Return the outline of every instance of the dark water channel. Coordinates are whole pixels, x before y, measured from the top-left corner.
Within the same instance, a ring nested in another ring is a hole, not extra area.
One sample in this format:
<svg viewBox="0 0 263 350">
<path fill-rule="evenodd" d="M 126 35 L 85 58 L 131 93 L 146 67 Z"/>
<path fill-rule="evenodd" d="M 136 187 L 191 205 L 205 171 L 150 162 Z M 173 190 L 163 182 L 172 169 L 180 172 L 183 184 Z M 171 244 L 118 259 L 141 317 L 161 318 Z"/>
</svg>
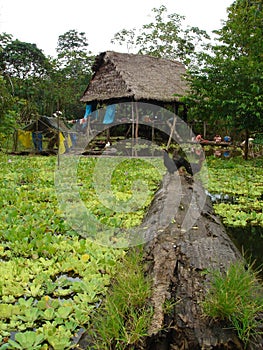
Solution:
<svg viewBox="0 0 263 350">
<path fill-rule="evenodd" d="M 224 225 L 228 234 L 234 243 L 250 264 L 254 263 L 255 268 L 259 269 L 263 268 L 263 226 L 256 226 L 248 225 L 244 227 L 242 226 L 236 226 L 238 227 Z M 211 194 L 207 192 L 208 197 L 209 197 L 213 204 L 219 203 L 221 202 L 233 204 L 236 203 L 236 198 L 232 196 L 221 194 Z M 260 274 L 263 279 L 263 269 Z"/>
<path fill-rule="evenodd" d="M 239 250 L 242 252 L 249 263 L 254 263 L 255 268 L 259 269 L 263 267 L 263 227 L 259 226 L 253 226 L 249 225 L 245 227 L 233 227 L 225 226 L 228 234 Z M 263 279 L 263 269 L 260 274 Z"/>
</svg>

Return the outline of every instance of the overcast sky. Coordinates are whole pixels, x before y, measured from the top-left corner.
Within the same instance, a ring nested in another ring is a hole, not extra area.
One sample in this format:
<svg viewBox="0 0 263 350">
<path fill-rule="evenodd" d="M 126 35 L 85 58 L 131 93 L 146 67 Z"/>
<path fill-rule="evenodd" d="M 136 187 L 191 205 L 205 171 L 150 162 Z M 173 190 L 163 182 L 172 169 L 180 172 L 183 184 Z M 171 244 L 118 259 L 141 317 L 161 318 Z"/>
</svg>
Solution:
<svg viewBox="0 0 263 350">
<path fill-rule="evenodd" d="M 209 32 L 221 28 L 221 21 L 227 18 L 226 8 L 235 1 L 233 0 L 134 0 L 128 1 L 122 0 L 91 0 L 74 0 L 70 1 L 64 0 L 46 0 L 42 1 L 34 0 L 0 0 L 0 33 L 5 32 L 13 35 L 13 38 L 18 40 L 36 44 L 38 48 L 43 50 L 45 54 L 55 57 L 55 50 L 57 45 L 58 37 L 68 31 L 74 29 L 80 32 L 85 32 L 88 40 L 90 51 L 95 54 L 108 50 L 113 50 L 125 52 L 126 48 L 118 49 L 110 43 L 115 33 L 123 29 L 139 28 L 151 20 L 151 10 L 155 7 L 159 8 L 162 4 L 168 8 L 168 13 L 177 13 L 186 17 L 185 25 L 196 26 Z"/>
</svg>

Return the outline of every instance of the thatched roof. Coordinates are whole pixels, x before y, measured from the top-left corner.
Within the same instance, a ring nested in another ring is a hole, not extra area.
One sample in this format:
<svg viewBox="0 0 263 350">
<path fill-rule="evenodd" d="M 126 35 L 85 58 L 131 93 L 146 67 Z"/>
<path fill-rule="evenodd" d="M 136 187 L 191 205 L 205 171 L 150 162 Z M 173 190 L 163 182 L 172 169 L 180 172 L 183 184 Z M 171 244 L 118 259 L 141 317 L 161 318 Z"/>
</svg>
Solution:
<svg viewBox="0 0 263 350">
<path fill-rule="evenodd" d="M 180 62 L 158 58 L 146 55 L 121 53 L 110 51 L 102 53 L 96 57 L 93 67 L 94 74 L 81 100 L 88 103 L 96 101 L 97 102 L 124 101 L 152 101 L 168 103 L 178 101 L 178 95 L 184 95 L 186 90 L 186 82 L 182 76 L 185 72 L 185 67 Z"/>
</svg>

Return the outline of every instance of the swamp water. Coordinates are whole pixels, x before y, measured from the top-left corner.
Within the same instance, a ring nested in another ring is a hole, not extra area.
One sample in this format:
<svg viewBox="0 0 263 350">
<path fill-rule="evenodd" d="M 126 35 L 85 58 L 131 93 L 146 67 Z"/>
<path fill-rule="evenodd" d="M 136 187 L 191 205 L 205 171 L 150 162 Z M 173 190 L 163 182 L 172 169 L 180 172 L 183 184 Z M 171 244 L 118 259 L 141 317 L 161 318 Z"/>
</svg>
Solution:
<svg viewBox="0 0 263 350">
<path fill-rule="evenodd" d="M 263 279 L 263 226 L 254 226 L 250 225 L 244 226 L 231 226 L 225 225 L 226 232 L 230 237 L 236 246 L 249 263 L 251 264 L 253 263 L 255 268 L 262 270 L 260 274 Z M 229 203 L 233 204 L 237 202 L 235 197 L 223 194 L 213 194 L 206 192 L 207 196 L 209 197 L 213 204 L 220 203 Z"/>
<path fill-rule="evenodd" d="M 254 265 L 256 269 L 261 269 L 260 275 L 263 279 L 263 269 L 262 271 L 263 263 L 263 227 L 259 226 L 253 226 L 249 225 L 244 227 L 232 227 L 226 226 L 226 230 L 228 234 L 231 238 L 237 247 L 245 257 L 249 263 Z"/>
</svg>

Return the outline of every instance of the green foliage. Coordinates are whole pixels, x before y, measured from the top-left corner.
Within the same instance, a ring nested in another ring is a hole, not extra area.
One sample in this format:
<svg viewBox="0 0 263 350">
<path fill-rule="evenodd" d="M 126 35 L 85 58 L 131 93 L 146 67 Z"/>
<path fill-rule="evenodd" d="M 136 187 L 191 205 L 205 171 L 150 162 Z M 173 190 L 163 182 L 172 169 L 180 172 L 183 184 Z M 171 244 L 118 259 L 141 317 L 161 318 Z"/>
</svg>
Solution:
<svg viewBox="0 0 263 350">
<path fill-rule="evenodd" d="M 18 112 L 16 121 L 26 123 L 37 115 L 52 115 L 55 110 L 61 110 L 68 119 L 73 119 L 82 118 L 85 109 L 79 100 L 88 83 L 91 76 L 91 66 L 93 62 L 93 56 L 87 50 L 88 44 L 84 33 L 79 33 L 74 30 L 72 30 L 59 37 L 58 44 L 58 57 L 54 59 L 45 56 L 43 52 L 34 44 L 14 40 L 11 34 L 2 33 L 0 36 L 0 69 L 1 73 L 0 84 L 0 90 L 2 98 L 0 102 L 0 111 L 13 113 Z M 17 101 L 22 101 L 26 101 L 25 108 L 19 108 Z M 4 119 L 2 125 L 6 125 Z"/>
<path fill-rule="evenodd" d="M 210 288 L 203 303 L 203 308 L 205 315 L 217 319 L 224 320 L 231 323 L 231 324 L 236 330 L 240 339 L 246 344 L 247 344 L 249 340 L 259 332 L 260 327 L 262 327 L 262 321 L 257 317 L 263 310 L 263 288 L 257 276 L 257 272 L 253 271 L 251 267 L 245 269 L 242 262 L 238 262 L 230 265 L 225 275 L 218 271 L 211 271 L 211 279 Z"/>
<path fill-rule="evenodd" d="M 17 122 L 27 122 L 30 120 L 34 119 L 34 116 L 44 112 L 44 95 L 43 90 L 47 88 L 46 84 L 49 80 L 52 67 L 49 60 L 40 49 L 37 48 L 35 44 L 26 43 L 18 40 L 13 41 L 11 36 L 8 36 L 8 41 L 6 38 L 2 38 L 2 42 L 3 48 L 0 54 L 1 67 L 6 89 L 11 96 L 12 94 L 12 99 L 9 98 L 6 109 L 11 113 L 17 112 Z M 25 102 L 22 108 L 22 102 L 25 101 Z"/>
<path fill-rule="evenodd" d="M 6 46 L 12 42 L 13 38 L 14 37 L 10 34 L 8 34 L 4 32 L 0 34 L 0 51 L 2 52 L 5 48 Z M 3 68 L 1 65 L 1 69 Z"/>
<path fill-rule="evenodd" d="M 107 291 L 111 281 L 116 275 L 116 264 L 125 254 L 124 250 L 100 246 L 87 239 L 81 237 L 68 225 L 64 214 L 59 208 L 54 183 L 55 157 L 25 157 L 1 155 L 0 160 L 2 172 L 0 183 L 1 192 L 0 201 L 0 242 L 0 335 L 9 339 L 12 332 L 16 332 L 16 339 L 9 344 L 9 348 L 23 348 L 23 342 L 27 341 L 38 349 L 37 339 L 30 332 L 34 329 L 36 334 L 44 338 L 40 345 L 51 346 L 55 349 L 68 349 L 72 346 L 73 336 L 79 332 L 81 328 L 86 328 L 97 306 Z M 158 177 L 150 165 L 136 160 L 130 163 L 127 159 L 123 164 L 116 167 L 112 180 L 113 193 L 122 200 L 130 196 L 133 180 L 147 179 L 148 189 L 147 206 L 158 184 Z M 133 331 L 125 336 L 132 342 L 143 333 L 147 311 L 143 304 L 143 298 L 147 298 L 149 280 L 145 286 L 141 270 L 130 273 L 131 280 L 127 286 L 126 295 L 120 301 L 123 305 L 128 293 L 133 305 L 140 305 L 143 310 L 138 313 L 135 307 L 131 311 L 131 316 L 134 321 Z M 113 225 L 120 225 L 120 218 L 116 212 L 115 223 L 111 211 L 107 212 L 96 198 L 92 182 L 92 175 L 96 161 L 91 158 L 85 158 L 80 162 L 77 182 L 83 185 L 80 190 L 83 201 L 96 212 L 103 213 L 101 219 Z M 145 206 L 137 216 L 133 213 L 125 215 L 125 225 L 130 226 L 140 222 Z M 118 278 L 124 279 L 129 264 L 122 269 L 122 262 L 118 269 Z M 136 265 L 136 255 L 134 254 L 131 264 Z"/>
<path fill-rule="evenodd" d="M 112 40 L 113 43 L 116 42 L 121 45 L 126 44 L 128 48 L 134 47 L 142 54 L 149 54 L 153 56 L 180 60 L 186 64 L 189 64 L 201 42 L 204 42 L 210 38 L 205 31 L 195 27 L 189 27 L 184 28 L 182 24 L 185 17 L 174 13 L 167 15 L 167 8 L 163 5 L 158 8 L 153 8 L 152 12 L 154 16 L 154 21 L 144 25 L 142 27 L 137 34 L 135 29 L 130 30 L 124 29 L 117 33 Z"/>
<path fill-rule="evenodd" d="M 68 52 L 80 54 L 81 52 L 86 51 L 88 46 L 88 42 L 85 33 L 83 32 L 78 33 L 76 30 L 69 30 L 69 31 L 59 36 L 58 41 L 57 51 L 59 55 L 64 56 L 64 54 Z"/>
<path fill-rule="evenodd" d="M 115 158 L 103 159 L 103 171 L 96 174 L 96 183 L 101 187 L 97 188 L 94 185 L 93 171 L 96 169 L 96 159 L 82 158 L 79 164 L 78 173 L 79 183 L 81 183 L 80 194 L 81 198 L 87 203 L 86 205 L 89 210 L 96 215 L 103 224 L 115 227 L 130 228 L 140 224 L 146 210 L 151 202 L 153 195 L 161 180 L 161 174 L 156 170 L 160 164 L 160 160 L 154 159 L 150 162 L 139 159 L 132 159 L 124 158 L 121 163 L 115 165 Z M 103 193 L 103 201 L 99 199 L 96 192 Z M 107 173 L 107 169 L 114 169 L 113 173 Z M 121 207 L 123 210 L 116 210 Z M 128 207 L 128 210 L 123 209 Z"/>
<path fill-rule="evenodd" d="M 35 350 L 40 349 L 42 348 L 41 343 L 42 343 L 44 339 L 43 335 L 37 333 L 33 331 L 29 331 L 22 333 L 18 333 L 14 336 L 16 341 L 9 340 L 9 345 L 10 345 L 12 349 L 20 349 Z"/>
<path fill-rule="evenodd" d="M 71 348 L 72 343 L 71 345 L 70 339 L 71 335 L 71 331 L 65 327 L 61 326 L 62 325 L 59 326 L 55 323 L 53 323 L 47 322 L 43 328 L 43 333 L 45 338 L 52 347 L 55 350 L 62 350 Z"/>
<path fill-rule="evenodd" d="M 185 101 L 192 107 L 190 113 L 194 119 L 210 121 L 220 121 L 226 125 L 229 129 L 234 128 L 238 130 L 259 131 L 262 127 L 262 119 L 261 115 L 263 102 L 263 93 L 262 89 L 263 83 L 263 62 L 262 58 L 263 52 L 262 39 L 263 31 L 262 22 L 263 18 L 262 5 L 262 1 L 258 0 L 251 2 L 245 0 L 241 0 L 233 3 L 228 9 L 228 18 L 223 27 L 216 32 L 218 40 L 216 44 L 211 47 L 212 53 L 208 54 L 200 53 L 197 65 L 190 67 L 188 79 L 191 88 L 191 92 Z"/>
<path fill-rule="evenodd" d="M 39 348 L 38 342 L 51 345 L 55 349 L 69 349 L 72 345 L 73 335 L 79 331 L 81 327 L 85 327 L 96 304 L 105 293 L 111 278 L 114 274 L 114 268 L 117 260 L 124 255 L 124 251 L 99 246 L 85 239 L 78 237 L 66 223 L 63 214 L 58 208 L 54 182 L 54 171 L 56 163 L 56 158 L 24 157 L 9 157 L 3 154 L 0 158 L 1 168 L 3 172 L 0 183 L 1 191 L 0 200 L 1 204 L 0 219 L 2 223 L 0 230 L 1 243 L 0 248 L 0 335 L 9 339 L 11 332 L 16 332 L 15 342 L 10 341 L 9 348 L 24 349 Z M 29 347 L 23 347 L 26 341 Z"/>
<path fill-rule="evenodd" d="M 231 226 L 245 226 L 249 224 L 254 225 L 263 226 L 263 214 L 262 212 L 263 200 L 262 196 L 263 190 L 262 178 L 263 174 L 262 159 L 252 159 L 246 162 L 242 157 L 238 157 L 226 160 L 219 159 L 215 157 L 207 157 L 207 163 L 209 170 L 209 180 L 207 184 L 208 191 L 212 194 L 220 194 L 224 196 L 234 197 L 234 203 L 215 203 L 214 206 L 215 212 L 222 217 L 224 224 Z"/>
<path fill-rule="evenodd" d="M 7 87 L 7 83 L 4 79 L 4 78 L 1 73 L 0 78 L 0 92 L 1 96 L 0 111 L 1 115 L 3 115 L 8 109 L 8 107 L 12 100 L 12 96 Z"/>
<path fill-rule="evenodd" d="M 2 106 L 2 114 L 0 111 L 0 147 L 4 149 L 5 148 L 9 148 L 8 143 L 10 147 L 11 145 L 10 139 L 11 139 L 15 129 L 16 124 L 17 114 L 15 111 L 9 110 L 3 111 L 4 109 L 9 107 L 8 106 L 9 103 L 6 99 L 5 104 L 6 102 L 6 107 Z M 6 95 L 7 96 L 2 98 L 7 98 L 10 102 L 12 98 L 10 96 Z"/>
<path fill-rule="evenodd" d="M 12 106 L 14 101 L 14 96 L 13 98 L 12 93 L 8 88 L 8 84 L 13 83 L 9 80 L 8 82 L 4 78 L 1 71 L 0 76 L 0 97 L 1 95 L 0 104 L 0 147 L 3 147 L 6 142 L 8 136 L 9 138 L 12 131 L 13 133 L 15 122 L 15 112 L 11 110 L 10 106 Z M 0 46 L 1 44 L 1 35 L 0 37 Z M 0 47 L 0 56 L 1 54 L 1 45 Z"/>
<path fill-rule="evenodd" d="M 90 330 L 93 334 L 92 338 L 95 348 L 100 349 L 123 349 L 129 346 L 138 344 L 143 337 L 147 335 L 147 331 L 153 312 L 148 304 L 148 300 L 151 294 L 151 281 L 145 277 L 143 266 L 141 262 L 142 258 L 141 252 L 137 249 L 132 249 L 127 255 L 121 265 L 117 266 L 116 275 L 112 287 L 106 295 L 105 301 L 99 310 L 93 316 Z"/>
<path fill-rule="evenodd" d="M 56 87 L 57 93 L 60 93 L 59 100 L 63 105 L 67 115 L 71 115 L 75 119 L 77 119 L 75 115 L 79 110 L 83 110 L 82 104 L 79 101 L 86 88 L 92 73 L 91 69 L 94 59 L 93 55 L 88 50 L 88 42 L 84 32 L 78 32 L 75 30 L 69 30 L 69 31 L 59 36 L 57 49 L 58 56 L 56 62 L 56 69 L 53 73 L 53 82 Z"/>
<path fill-rule="evenodd" d="M 18 40 L 14 40 L 5 46 L 4 50 L 1 52 L 1 56 L 0 58 L 3 65 L 4 70 L 5 74 L 22 79 L 34 76 L 40 77 L 45 75 L 49 69 L 49 62 L 48 60 L 40 49 L 38 49 L 36 45 L 24 42 Z"/>
</svg>

